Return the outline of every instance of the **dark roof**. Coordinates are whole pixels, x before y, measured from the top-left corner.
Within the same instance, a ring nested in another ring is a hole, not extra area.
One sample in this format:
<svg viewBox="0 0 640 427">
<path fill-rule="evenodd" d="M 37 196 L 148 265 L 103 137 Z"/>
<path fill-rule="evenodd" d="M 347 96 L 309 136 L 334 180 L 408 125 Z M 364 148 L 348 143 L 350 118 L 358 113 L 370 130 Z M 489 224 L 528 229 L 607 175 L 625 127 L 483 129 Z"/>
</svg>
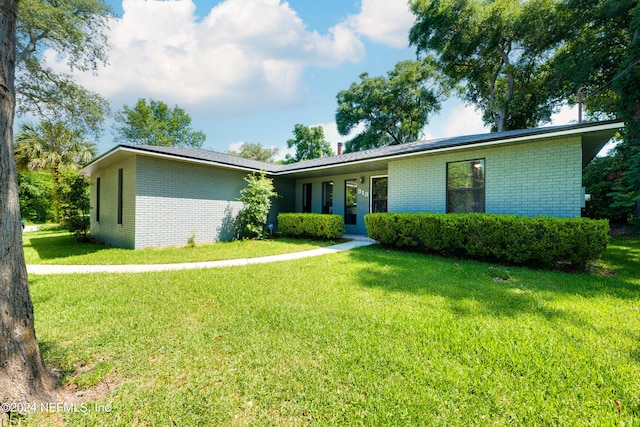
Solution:
<svg viewBox="0 0 640 427">
<path fill-rule="evenodd" d="M 223 165 L 230 167 L 258 171 L 262 170 L 274 174 L 299 172 L 307 170 L 388 158 L 405 155 L 425 153 L 436 150 L 495 142 L 507 142 L 514 139 L 542 136 L 547 134 L 577 133 L 584 129 L 587 133 L 589 128 L 610 125 L 622 125 L 620 121 L 606 121 L 556 126 L 461 136 L 421 141 L 326 157 L 284 165 L 270 163 L 252 160 L 204 149 L 134 145 L 123 144 L 118 146 L 94 160 L 87 168 L 121 148 L 130 151 L 153 153 L 170 156 L 183 159 Z"/>
<path fill-rule="evenodd" d="M 204 149 L 192 148 L 169 147 L 140 145 L 133 145 L 121 144 L 119 147 L 152 153 L 162 154 L 189 159 L 215 163 L 249 169 L 262 170 L 273 172 L 275 167 L 281 166 L 276 164 L 253 160 L 213 151 Z"/>
</svg>

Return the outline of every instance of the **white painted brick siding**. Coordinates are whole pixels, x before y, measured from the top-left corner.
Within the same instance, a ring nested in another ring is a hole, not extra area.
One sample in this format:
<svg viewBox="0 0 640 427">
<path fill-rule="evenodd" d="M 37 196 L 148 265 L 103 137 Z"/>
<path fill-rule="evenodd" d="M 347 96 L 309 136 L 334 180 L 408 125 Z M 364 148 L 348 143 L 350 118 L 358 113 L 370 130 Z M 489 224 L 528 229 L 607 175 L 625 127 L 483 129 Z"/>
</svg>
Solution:
<svg viewBox="0 0 640 427">
<path fill-rule="evenodd" d="M 579 217 L 582 203 L 581 137 L 565 139 L 552 139 L 479 149 L 470 149 L 393 161 L 389 163 L 389 212 L 446 212 L 446 162 L 485 158 L 485 208 L 487 213 L 515 214 L 533 216 Z"/>
<path fill-rule="evenodd" d="M 135 212 L 136 166 L 135 157 L 103 170 L 98 174 L 91 176 L 91 213 L 90 230 L 92 237 L 114 246 L 129 248 L 135 248 L 135 237 L 136 219 Z M 117 224 L 118 190 L 118 169 L 123 169 L 123 213 L 122 224 Z M 96 186 L 97 178 L 101 178 L 100 222 L 96 222 Z"/>
<path fill-rule="evenodd" d="M 135 235 L 135 248 L 158 246 L 186 245 L 194 232 L 196 243 L 212 242 L 230 239 L 234 236 L 230 233 L 229 226 L 242 208 L 242 204 L 236 200 L 240 195 L 240 190 L 246 186 L 244 179 L 245 172 L 144 156 L 137 156 L 137 188 L 136 211 L 138 212 Z"/>
</svg>

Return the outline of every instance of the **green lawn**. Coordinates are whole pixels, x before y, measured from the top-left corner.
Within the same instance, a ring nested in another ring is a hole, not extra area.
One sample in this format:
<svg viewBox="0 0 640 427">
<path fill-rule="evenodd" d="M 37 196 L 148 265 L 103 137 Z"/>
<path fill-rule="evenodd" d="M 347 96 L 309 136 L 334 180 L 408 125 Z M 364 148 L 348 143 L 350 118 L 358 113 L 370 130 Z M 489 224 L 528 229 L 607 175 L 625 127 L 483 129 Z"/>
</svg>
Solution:
<svg viewBox="0 0 640 427">
<path fill-rule="evenodd" d="M 27 264 L 45 264 L 88 265 L 99 264 L 103 265 L 114 264 L 153 264 L 194 262 L 256 257 L 310 250 L 335 243 L 331 242 L 280 238 L 257 241 L 249 240 L 197 245 L 196 247 L 185 247 L 150 248 L 138 250 L 121 249 L 98 243 L 78 243 L 73 235 L 64 229 L 23 233 L 24 252 Z"/>
<path fill-rule="evenodd" d="M 98 403 L 110 410 L 45 414 L 23 420 L 24 424 L 113 425 L 227 425 L 390 425 L 479 426 L 496 425 L 627 426 L 640 424 L 640 239 L 617 239 L 610 246 L 598 268 L 589 274 L 571 274 L 506 267 L 390 251 L 374 246 L 338 254 L 275 264 L 216 269 L 142 274 L 30 276 L 38 336 L 47 363 L 69 372 L 65 381 L 86 388 L 104 379 L 118 388 Z"/>
</svg>

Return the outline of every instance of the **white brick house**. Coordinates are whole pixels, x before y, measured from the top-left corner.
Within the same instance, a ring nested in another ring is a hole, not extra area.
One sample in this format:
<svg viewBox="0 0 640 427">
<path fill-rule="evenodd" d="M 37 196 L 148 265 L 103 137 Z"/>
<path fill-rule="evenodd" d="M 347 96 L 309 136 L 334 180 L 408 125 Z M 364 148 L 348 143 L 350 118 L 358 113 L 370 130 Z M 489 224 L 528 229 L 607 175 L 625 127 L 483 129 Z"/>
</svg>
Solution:
<svg viewBox="0 0 640 427">
<path fill-rule="evenodd" d="M 622 122 L 608 121 L 423 141 L 328 157 L 287 165 L 278 165 L 249 160 L 206 150 L 163 147 L 120 145 L 99 157 L 83 169 L 82 173 L 91 177 L 91 236 L 115 246 L 138 248 L 154 246 L 184 245 L 194 232 L 198 243 L 226 240 L 232 237 L 231 224 L 242 206 L 237 200 L 246 183 L 243 179 L 247 174 L 263 170 L 273 179 L 280 197 L 274 201 L 270 221 L 277 226 L 277 212 L 298 212 L 332 213 L 344 216 L 347 233 L 366 234 L 363 215 L 375 211 L 404 212 L 439 212 L 470 211 L 537 216 L 577 217 L 584 205 L 584 190 L 582 186 L 582 169 L 622 126 Z"/>
</svg>

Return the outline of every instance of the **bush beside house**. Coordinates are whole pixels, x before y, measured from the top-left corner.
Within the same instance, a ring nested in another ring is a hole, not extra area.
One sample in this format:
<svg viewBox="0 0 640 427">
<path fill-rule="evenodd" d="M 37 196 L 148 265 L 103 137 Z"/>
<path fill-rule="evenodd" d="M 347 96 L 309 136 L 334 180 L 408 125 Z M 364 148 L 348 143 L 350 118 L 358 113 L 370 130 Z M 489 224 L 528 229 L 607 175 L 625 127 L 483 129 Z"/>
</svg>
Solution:
<svg viewBox="0 0 640 427">
<path fill-rule="evenodd" d="M 280 232 L 287 237 L 304 237 L 330 240 L 340 238 L 344 233 L 344 225 L 342 216 L 338 215 L 326 214 L 294 213 L 284 213 L 278 215 L 278 227 Z"/>
<path fill-rule="evenodd" d="M 530 217 L 509 215 L 471 214 L 395 213 L 377 213 L 365 215 L 365 223 L 370 237 L 379 241 L 382 245 L 399 248 L 408 248 L 432 254 L 463 257 L 509 264 L 542 266 L 550 268 L 559 268 L 584 269 L 587 263 L 600 257 L 606 248 L 609 228 L 608 221 L 577 218 Z"/>
</svg>

